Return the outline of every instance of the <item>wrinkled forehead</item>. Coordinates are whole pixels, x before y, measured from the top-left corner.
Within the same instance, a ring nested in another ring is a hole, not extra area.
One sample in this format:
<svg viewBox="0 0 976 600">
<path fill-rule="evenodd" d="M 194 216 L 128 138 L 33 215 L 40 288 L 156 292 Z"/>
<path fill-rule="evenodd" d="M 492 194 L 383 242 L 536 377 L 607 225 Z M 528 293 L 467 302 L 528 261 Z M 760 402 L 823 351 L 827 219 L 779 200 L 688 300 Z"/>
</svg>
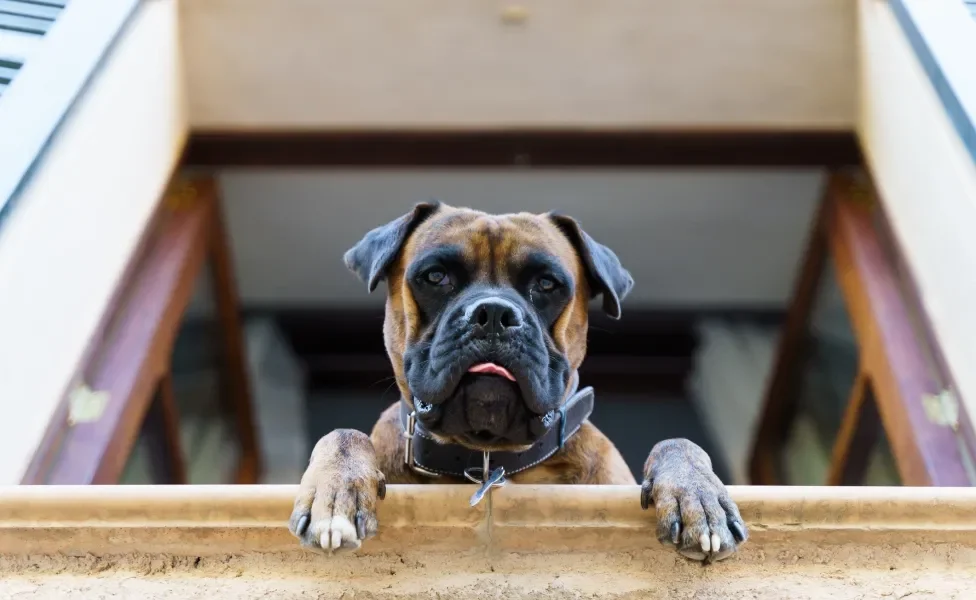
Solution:
<svg viewBox="0 0 976 600">
<path fill-rule="evenodd" d="M 528 213 L 493 215 L 471 210 L 445 207 L 419 226 L 408 242 L 405 258 L 410 261 L 447 248 L 459 252 L 467 265 L 479 271 L 488 272 L 494 267 L 516 267 L 543 256 L 553 259 L 572 275 L 576 276 L 578 263 L 574 249 L 567 238 L 547 216 Z"/>
</svg>

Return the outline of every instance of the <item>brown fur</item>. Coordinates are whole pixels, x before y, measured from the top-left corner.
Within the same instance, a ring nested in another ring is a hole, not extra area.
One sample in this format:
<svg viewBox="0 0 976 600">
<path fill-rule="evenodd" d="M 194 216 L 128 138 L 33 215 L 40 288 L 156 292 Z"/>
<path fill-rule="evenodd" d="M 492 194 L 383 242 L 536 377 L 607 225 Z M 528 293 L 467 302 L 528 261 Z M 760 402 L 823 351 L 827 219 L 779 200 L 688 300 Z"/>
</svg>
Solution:
<svg viewBox="0 0 976 600">
<path fill-rule="evenodd" d="M 585 269 L 571 242 L 548 216 L 523 213 L 498 216 L 443 205 L 412 232 L 387 274 L 388 293 L 383 331 L 385 343 L 402 397 L 412 399 L 403 370 L 403 354 L 408 345 L 417 341 L 422 335 L 417 305 L 404 278 L 405 268 L 418 253 L 434 245 L 454 244 L 462 248 L 468 260 L 477 265 L 476 278 L 491 281 L 502 276 L 508 266 L 522 260 L 530 250 L 543 250 L 558 257 L 565 269 L 575 277 L 576 294 L 554 325 L 553 343 L 576 370 L 585 357 L 590 292 Z M 355 516 L 360 541 L 375 530 L 374 504 L 386 483 L 451 483 L 456 481 L 419 475 L 405 466 L 403 438 L 397 403 L 382 413 L 369 438 L 359 432 L 341 429 L 324 437 L 315 448 L 300 489 L 290 527 L 306 546 L 316 548 L 328 525 L 327 514 Z M 688 440 L 669 440 L 654 447 L 644 467 L 643 503 L 656 505 L 661 542 L 674 543 L 683 553 L 700 559 L 701 536 L 713 531 L 726 551 L 737 546 L 732 531 L 737 527 L 735 538 L 745 540 L 745 528 L 722 483 L 714 474 L 707 454 Z M 636 484 L 634 477 L 610 439 L 587 421 L 559 453 L 537 466 L 509 477 L 516 483 L 557 484 Z M 358 547 L 358 541 L 342 538 L 343 547 Z M 706 551 L 703 558 L 723 557 Z"/>
<path fill-rule="evenodd" d="M 576 282 L 576 295 L 556 324 L 554 341 L 558 349 L 565 354 L 574 369 L 578 368 L 586 354 L 587 310 L 590 292 L 584 270 L 573 247 L 556 225 L 543 215 L 524 213 L 496 216 L 467 209 L 442 206 L 435 215 L 420 224 L 410 237 L 387 278 L 388 292 L 384 330 L 385 345 L 394 368 L 397 384 L 404 398 L 411 398 L 402 369 L 404 351 L 408 343 L 416 342 L 421 335 L 417 306 L 404 279 L 405 267 L 421 252 L 433 246 L 453 244 L 464 249 L 465 257 L 479 267 L 478 278 L 491 280 L 500 276 L 499 271 L 521 260 L 532 250 L 544 250 L 557 256 L 566 270 L 574 275 Z"/>
</svg>

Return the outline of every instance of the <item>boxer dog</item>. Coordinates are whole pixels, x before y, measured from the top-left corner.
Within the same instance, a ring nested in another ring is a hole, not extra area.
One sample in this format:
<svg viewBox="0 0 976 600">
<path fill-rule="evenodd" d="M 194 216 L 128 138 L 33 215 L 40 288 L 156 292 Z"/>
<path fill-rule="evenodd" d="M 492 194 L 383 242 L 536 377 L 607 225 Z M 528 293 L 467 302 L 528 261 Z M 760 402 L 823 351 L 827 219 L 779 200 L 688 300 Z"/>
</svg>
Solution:
<svg viewBox="0 0 976 600">
<path fill-rule="evenodd" d="M 370 293 L 384 279 L 388 288 L 383 335 L 402 399 L 382 413 L 370 436 L 355 430 L 335 430 L 317 442 L 303 477 L 288 528 L 305 547 L 329 551 L 357 548 L 377 531 L 376 507 L 388 483 L 483 483 L 471 503 L 501 479 L 517 483 L 554 484 L 635 484 L 636 480 L 613 443 L 587 420 L 593 405 L 592 389 L 578 390 L 577 371 L 586 354 L 589 300 L 602 295 L 602 309 L 614 320 L 621 317 L 621 303 L 633 286 L 632 278 L 613 251 L 593 240 L 573 218 L 552 213 L 496 215 L 435 203 L 420 203 L 408 214 L 370 231 L 344 257 L 345 264 L 365 282 Z M 703 449 L 686 439 L 672 439 L 655 444 L 645 463 L 640 494 L 642 508 L 655 507 L 658 539 L 688 558 L 710 562 L 730 556 L 747 537 L 746 526 Z"/>
</svg>

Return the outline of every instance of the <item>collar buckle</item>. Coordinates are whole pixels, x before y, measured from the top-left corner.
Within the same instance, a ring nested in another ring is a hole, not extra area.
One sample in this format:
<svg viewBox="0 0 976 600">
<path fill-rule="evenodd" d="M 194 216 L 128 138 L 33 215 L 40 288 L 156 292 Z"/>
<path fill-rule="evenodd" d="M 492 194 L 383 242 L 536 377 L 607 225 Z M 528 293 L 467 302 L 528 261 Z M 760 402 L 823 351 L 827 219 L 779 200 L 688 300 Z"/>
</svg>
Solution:
<svg viewBox="0 0 976 600">
<path fill-rule="evenodd" d="M 407 425 L 405 429 L 401 434 L 404 439 L 405 447 L 405 451 L 404 455 L 405 463 L 409 466 L 413 467 L 413 439 L 416 423 L 416 415 L 415 411 L 411 411 L 407 417 Z"/>
<path fill-rule="evenodd" d="M 414 437 L 416 429 L 416 411 L 411 411 L 407 417 L 406 427 L 402 434 L 404 441 L 404 462 L 410 469 L 427 477 L 440 477 L 441 474 L 423 468 L 416 463 L 414 457 Z"/>
</svg>

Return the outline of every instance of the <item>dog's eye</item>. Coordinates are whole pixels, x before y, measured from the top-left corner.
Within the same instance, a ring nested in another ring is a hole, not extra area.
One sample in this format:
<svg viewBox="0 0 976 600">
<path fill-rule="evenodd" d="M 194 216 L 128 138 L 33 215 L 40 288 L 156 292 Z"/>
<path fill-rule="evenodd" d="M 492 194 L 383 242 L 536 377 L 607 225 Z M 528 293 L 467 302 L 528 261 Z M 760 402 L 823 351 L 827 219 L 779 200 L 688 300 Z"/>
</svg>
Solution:
<svg viewBox="0 0 976 600">
<path fill-rule="evenodd" d="M 432 269 L 426 273 L 424 277 L 426 282 L 433 285 L 442 286 L 450 284 L 450 279 L 445 271 L 438 269 Z"/>
<path fill-rule="evenodd" d="M 538 279 L 538 283 L 539 289 L 544 292 L 549 292 L 553 291 L 556 287 L 556 282 L 551 278 L 545 276 Z"/>
</svg>

